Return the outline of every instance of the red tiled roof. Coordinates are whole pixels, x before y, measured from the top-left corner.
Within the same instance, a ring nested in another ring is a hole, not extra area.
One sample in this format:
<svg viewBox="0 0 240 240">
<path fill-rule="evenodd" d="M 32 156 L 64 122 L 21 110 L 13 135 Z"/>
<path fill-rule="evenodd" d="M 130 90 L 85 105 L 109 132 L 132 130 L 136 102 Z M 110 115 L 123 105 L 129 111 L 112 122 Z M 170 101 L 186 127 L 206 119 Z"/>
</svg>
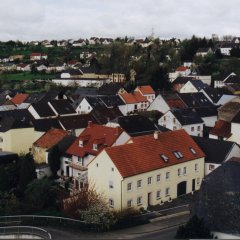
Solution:
<svg viewBox="0 0 240 240">
<path fill-rule="evenodd" d="M 192 138 L 187 134 L 185 130 L 181 129 L 176 131 L 167 132 L 158 134 L 158 139 L 154 139 L 153 134 L 151 135 L 137 137 L 132 139 L 133 143 L 112 147 L 106 148 L 105 150 L 119 171 L 122 177 L 128 177 L 151 171 L 177 164 L 189 161 L 196 159 L 205 157 L 205 155 Z M 176 158 L 173 153 L 175 151 L 179 151 L 182 153 L 183 157 L 179 159 Z M 165 163 L 161 157 L 161 154 L 165 155 L 169 159 Z M 196 154 L 192 153 L 191 148 L 195 150 Z"/>
<path fill-rule="evenodd" d="M 25 68 L 28 64 L 21 63 L 17 65 L 18 67 Z"/>
<path fill-rule="evenodd" d="M 231 123 L 221 120 L 218 120 L 215 124 L 215 126 L 211 129 L 210 134 L 221 137 L 225 138 L 229 138 L 231 135 Z"/>
<path fill-rule="evenodd" d="M 181 66 L 177 68 L 176 71 L 185 71 L 189 68 L 182 66 Z"/>
<path fill-rule="evenodd" d="M 66 152 L 68 154 L 81 157 L 85 156 L 87 154 L 95 155 L 95 156 L 99 154 L 99 152 L 103 149 L 108 146 L 112 146 L 112 145 L 121 134 L 124 131 L 120 128 L 116 128 L 108 127 L 92 123 L 92 124 L 85 129 L 68 149 Z M 85 141 L 83 147 L 79 147 L 79 140 L 83 140 Z M 98 144 L 98 150 L 93 150 L 93 144 Z"/>
<path fill-rule="evenodd" d="M 144 95 L 149 94 L 155 94 L 155 92 L 150 85 L 145 85 L 147 86 L 138 86 L 135 91 L 138 90 Z"/>
<path fill-rule="evenodd" d="M 64 137 L 68 135 L 67 131 L 59 129 L 52 128 L 54 129 L 51 129 L 47 132 L 35 142 L 34 143 L 33 145 L 37 147 L 43 148 L 47 148 L 48 149 L 52 147 L 61 141 Z"/>
<path fill-rule="evenodd" d="M 41 56 L 43 54 L 39 53 L 31 53 L 30 57 L 31 55 L 31 57 L 36 56 Z"/>
<path fill-rule="evenodd" d="M 182 100 L 180 99 L 170 99 L 165 101 L 167 102 L 167 103 L 171 109 L 176 108 L 182 109 L 187 107 L 186 106 Z"/>
<path fill-rule="evenodd" d="M 30 94 L 24 94 L 20 93 L 22 94 L 17 94 L 10 100 L 15 104 L 20 104 L 24 102 L 27 98 L 29 95 Z"/>
<path fill-rule="evenodd" d="M 144 96 L 139 92 L 135 92 L 133 93 L 125 93 L 119 94 L 120 96 L 126 104 L 131 104 L 144 102 L 148 102 L 147 98 Z"/>
</svg>

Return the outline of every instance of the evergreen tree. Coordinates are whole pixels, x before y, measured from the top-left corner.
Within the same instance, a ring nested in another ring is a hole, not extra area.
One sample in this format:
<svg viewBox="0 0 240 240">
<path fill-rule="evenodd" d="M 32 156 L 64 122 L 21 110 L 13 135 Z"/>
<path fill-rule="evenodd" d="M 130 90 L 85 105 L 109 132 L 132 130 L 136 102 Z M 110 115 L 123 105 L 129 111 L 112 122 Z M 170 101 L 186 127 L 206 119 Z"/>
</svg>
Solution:
<svg viewBox="0 0 240 240">
<path fill-rule="evenodd" d="M 55 145 L 51 150 L 49 153 L 48 157 L 48 161 L 50 166 L 51 172 L 52 170 L 53 177 L 57 178 L 57 172 L 60 168 L 60 159 L 61 155 L 59 151 L 59 149 L 57 145 Z"/>
</svg>

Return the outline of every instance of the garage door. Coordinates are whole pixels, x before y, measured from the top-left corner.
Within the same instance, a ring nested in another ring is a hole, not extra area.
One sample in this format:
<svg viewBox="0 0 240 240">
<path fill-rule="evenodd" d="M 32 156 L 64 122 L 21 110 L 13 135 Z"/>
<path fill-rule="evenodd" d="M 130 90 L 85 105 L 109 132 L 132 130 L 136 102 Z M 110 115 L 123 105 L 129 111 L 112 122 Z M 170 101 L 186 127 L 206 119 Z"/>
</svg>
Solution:
<svg viewBox="0 0 240 240">
<path fill-rule="evenodd" d="M 177 185 L 177 196 L 180 196 L 186 194 L 187 187 L 185 186 L 187 186 L 187 182 L 185 181 L 181 182 Z"/>
</svg>

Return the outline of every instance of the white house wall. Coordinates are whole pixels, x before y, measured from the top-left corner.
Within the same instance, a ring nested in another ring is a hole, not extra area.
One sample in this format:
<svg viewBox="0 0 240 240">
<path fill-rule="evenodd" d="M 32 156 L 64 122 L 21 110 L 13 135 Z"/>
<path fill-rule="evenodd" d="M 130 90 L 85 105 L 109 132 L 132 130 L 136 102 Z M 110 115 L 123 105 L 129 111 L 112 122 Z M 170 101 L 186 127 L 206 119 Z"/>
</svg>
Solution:
<svg viewBox="0 0 240 240">
<path fill-rule="evenodd" d="M 170 108 L 168 104 L 166 102 L 162 97 L 160 94 L 155 98 L 155 99 L 150 105 L 147 110 L 148 111 L 158 111 L 164 114 L 170 110 Z"/>
</svg>

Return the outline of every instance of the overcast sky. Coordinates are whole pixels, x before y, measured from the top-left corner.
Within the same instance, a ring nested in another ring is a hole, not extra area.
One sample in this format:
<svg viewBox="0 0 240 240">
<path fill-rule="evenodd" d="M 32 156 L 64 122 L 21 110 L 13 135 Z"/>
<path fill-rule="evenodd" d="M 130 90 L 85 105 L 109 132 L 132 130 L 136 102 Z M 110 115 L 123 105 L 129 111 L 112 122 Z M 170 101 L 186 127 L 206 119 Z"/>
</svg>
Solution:
<svg viewBox="0 0 240 240">
<path fill-rule="evenodd" d="M 223 35 L 240 35 L 240 7 L 239 0 L 203 0 L 199 1 L 187 0 L 83 0 L 0 0 L 0 40 L 22 40 L 65 39 L 74 38 L 72 39 L 87 38 L 92 36 L 107 37 L 118 37 L 131 36 L 136 38 L 149 36 L 154 28 L 155 37 L 177 37 L 181 38 L 190 37 L 194 34 L 198 36 L 205 36 L 210 37 L 212 33 Z"/>
</svg>

